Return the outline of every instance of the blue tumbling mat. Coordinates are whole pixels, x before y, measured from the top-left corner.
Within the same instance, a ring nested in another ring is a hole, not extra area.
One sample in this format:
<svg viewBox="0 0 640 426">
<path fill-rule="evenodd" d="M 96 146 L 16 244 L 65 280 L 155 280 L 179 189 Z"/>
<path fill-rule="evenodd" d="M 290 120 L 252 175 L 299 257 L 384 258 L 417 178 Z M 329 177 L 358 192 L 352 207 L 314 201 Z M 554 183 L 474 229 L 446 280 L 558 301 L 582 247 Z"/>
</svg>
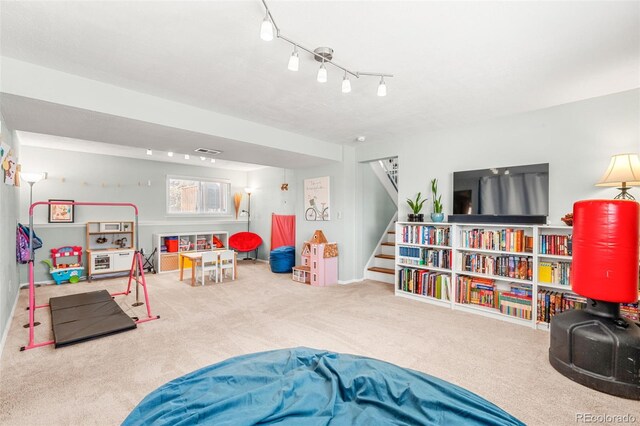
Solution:
<svg viewBox="0 0 640 426">
<path fill-rule="evenodd" d="M 171 381 L 152 392 L 126 418 L 123 425 L 184 425 L 207 424 L 219 426 L 267 424 L 292 425 L 375 425 L 383 424 L 406 425 L 523 425 L 523 423 L 488 401 L 464 389 L 429 375 L 370 358 L 305 348 L 293 348 L 239 356 L 201 369 Z"/>
</svg>

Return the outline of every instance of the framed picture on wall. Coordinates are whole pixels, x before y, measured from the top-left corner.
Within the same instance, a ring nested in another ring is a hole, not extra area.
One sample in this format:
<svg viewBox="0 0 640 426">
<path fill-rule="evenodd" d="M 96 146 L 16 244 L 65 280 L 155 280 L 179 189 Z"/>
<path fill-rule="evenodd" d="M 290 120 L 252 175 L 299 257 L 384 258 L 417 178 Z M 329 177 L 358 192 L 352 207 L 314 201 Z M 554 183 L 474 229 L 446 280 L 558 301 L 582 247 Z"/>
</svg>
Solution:
<svg viewBox="0 0 640 426">
<path fill-rule="evenodd" d="M 330 176 L 314 178 L 304 180 L 305 217 L 306 221 L 326 221 L 330 220 L 330 210 L 329 206 L 330 192 Z"/>
<path fill-rule="evenodd" d="M 75 200 L 64 200 L 50 199 L 47 201 L 54 203 L 49 205 L 49 216 L 48 223 L 74 223 L 74 205 L 72 204 Z"/>
</svg>

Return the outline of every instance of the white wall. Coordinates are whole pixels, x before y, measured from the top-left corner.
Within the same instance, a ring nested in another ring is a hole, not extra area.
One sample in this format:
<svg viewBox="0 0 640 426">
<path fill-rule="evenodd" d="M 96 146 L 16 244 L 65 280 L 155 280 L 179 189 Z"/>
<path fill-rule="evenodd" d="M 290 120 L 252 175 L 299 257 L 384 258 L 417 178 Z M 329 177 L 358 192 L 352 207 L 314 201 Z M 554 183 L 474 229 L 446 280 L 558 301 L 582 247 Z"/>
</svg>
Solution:
<svg viewBox="0 0 640 426">
<path fill-rule="evenodd" d="M 446 215 L 452 213 L 452 197 L 453 171 L 549 162 L 550 166 L 550 224 L 562 224 L 559 219 L 571 210 L 576 200 L 598 198 L 612 199 L 618 192 L 613 188 L 601 188 L 593 186 L 605 172 L 612 154 L 628 152 L 640 152 L 640 89 L 624 92 L 503 118 L 462 128 L 418 134 L 402 141 L 388 141 L 357 148 L 358 161 L 395 156 L 399 157 L 399 217 L 403 219 L 409 211 L 405 198 L 414 196 L 419 191 L 430 193 L 429 181 L 433 178 L 438 178 Z M 634 189 L 635 196 L 640 199 L 640 189 Z"/>
<path fill-rule="evenodd" d="M 15 234 L 18 217 L 19 193 L 19 187 L 4 185 L 4 179 L 0 176 L 0 355 L 1 353 L 5 334 L 13 307 L 16 300 L 19 286 L 16 258 Z M 5 126 L 4 120 L 0 115 L 1 127 L 1 137 L 3 141 L 11 146 L 21 162 L 22 160 L 19 142 L 14 133 Z"/>
<path fill-rule="evenodd" d="M 263 244 L 259 249 L 259 258 L 268 260 L 271 249 L 271 217 L 273 213 L 283 215 L 295 214 L 295 195 L 298 187 L 294 179 L 294 171 L 287 169 L 267 167 L 254 171 L 248 172 L 248 186 L 253 189 L 251 200 L 251 231 L 263 237 Z M 285 182 L 289 184 L 287 191 L 281 191 L 281 185 Z M 243 200 L 247 198 L 247 194 L 243 194 Z"/>
<path fill-rule="evenodd" d="M 49 172 L 49 178 L 34 185 L 34 201 L 45 201 L 49 199 L 71 199 L 77 201 L 116 202 L 131 202 L 139 207 L 140 227 L 139 231 L 140 245 L 149 254 L 152 249 L 152 234 L 163 232 L 184 232 L 206 230 L 225 230 L 232 234 L 246 229 L 246 217 L 240 216 L 236 221 L 232 196 L 230 202 L 230 215 L 225 217 L 178 217 L 166 215 L 166 174 L 229 179 L 231 183 L 231 193 L 242 192 L 247 184 L 247 173 L 243 172 L 162 162 L 56 150 L 27 146 L 23 146 L 21 160 L 24 170 Z M 44 247 L 36 252 L 36 281 L 50 281 L 48 270 L 40 261 L 48 257 L 50 248 L 73 244 L 85 246 L 85 223 L 89 221 L 106 220 L 133 220 L 133 210 L 128 208 L 78 206 L 75 210 L 75 224 L 47 224 L 47 206 L 38 206 L 34 212 L 34 229 L 44 242 Z M 21 189 L 20 218 L 22 223 L 28 224 L 28 186 Z M 20 282 L 27 282 L 26 268 L 20 267 Z M 245 193 L 241 209 L 246 209 L 247 198 Z M 151 186 L 146 185 L 150 179 Z"/>
</svg>

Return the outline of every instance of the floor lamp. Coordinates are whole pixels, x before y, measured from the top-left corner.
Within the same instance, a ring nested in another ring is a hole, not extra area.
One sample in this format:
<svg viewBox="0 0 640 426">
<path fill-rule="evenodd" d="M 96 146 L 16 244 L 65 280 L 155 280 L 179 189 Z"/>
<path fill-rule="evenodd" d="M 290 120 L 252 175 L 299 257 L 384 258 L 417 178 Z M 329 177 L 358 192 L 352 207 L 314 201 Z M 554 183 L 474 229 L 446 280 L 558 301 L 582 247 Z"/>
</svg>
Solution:
<svg viewBox="0 0 640 426">
<path fill-rule="evenodd" d="M 22 172 L 19 177 L 30 185 L 30 189 L 29 210 L 33 202 L 33 185 L 38 182 L 47 178 L 47 172 Z M 29 230 L 29 263 L 34 263 L 33 235 L 33 225 L 34 224 L 30 223 Z M 40 325 L 40 322 L 35 322 L 34 326 Z M 30 324 L 26 324 L 23 328 L 28 328 Z"/>
<path fill-rule="evenodd" d="M 247 232 L 250 232 L 250 224 L 251 216 L 250 212 L 251 208 L 251 193 L 253 192 L 253 188 L 249 187 L 245 187 L 245 191 L 248 195 L 248 205 L 247 210 L 243 210 L 243 212 L 247 213 Z M 243 260 L 254 260 L 249 257 L 248 256 L 242 259 Z"/>
</svg>

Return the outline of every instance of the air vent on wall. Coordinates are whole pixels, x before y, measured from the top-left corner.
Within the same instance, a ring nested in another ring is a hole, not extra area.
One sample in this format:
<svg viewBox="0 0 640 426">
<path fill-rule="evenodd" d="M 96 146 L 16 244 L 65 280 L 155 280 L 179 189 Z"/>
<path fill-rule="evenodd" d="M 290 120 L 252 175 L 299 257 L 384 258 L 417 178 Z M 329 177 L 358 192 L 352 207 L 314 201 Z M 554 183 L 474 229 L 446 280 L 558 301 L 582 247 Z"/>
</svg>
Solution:
<svg viewBox="0 0 640 426">
<path fill-rule="evenodd" d="M 202 154 L 215 155 L 221 154 L 222 152 L 222 151 L 204 148 L 196 148 L 195 151 Z"/>
</svg>

